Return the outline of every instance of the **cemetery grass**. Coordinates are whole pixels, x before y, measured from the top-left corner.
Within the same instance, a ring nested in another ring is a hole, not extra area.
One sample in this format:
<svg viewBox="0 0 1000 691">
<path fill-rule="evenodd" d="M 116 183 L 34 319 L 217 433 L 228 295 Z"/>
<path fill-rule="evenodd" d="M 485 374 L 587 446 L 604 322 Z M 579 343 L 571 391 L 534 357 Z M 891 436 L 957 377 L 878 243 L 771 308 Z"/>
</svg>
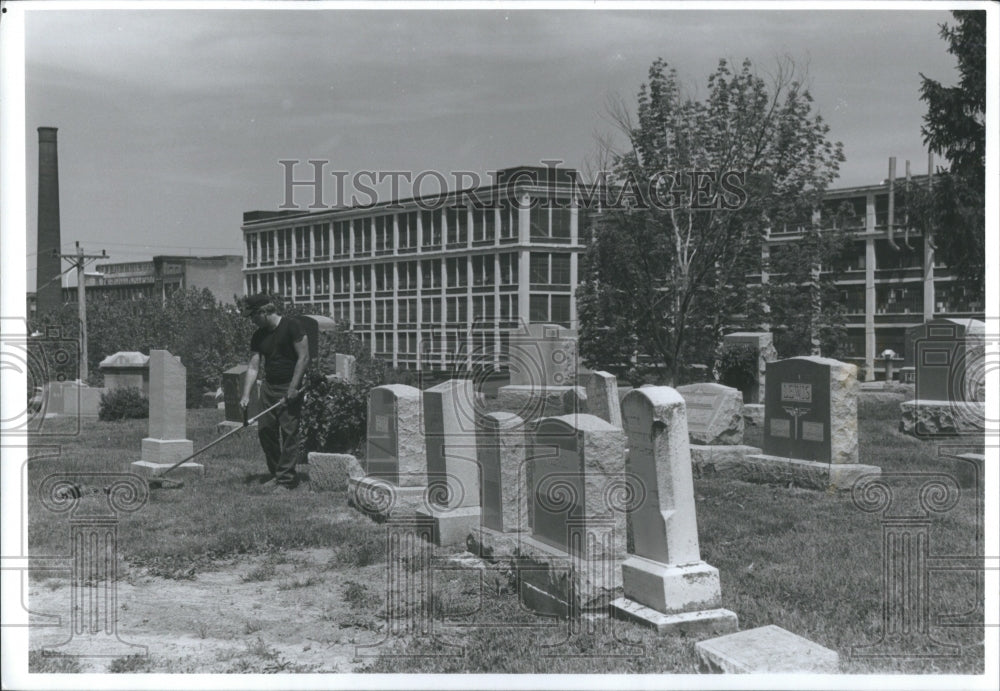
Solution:
<svg viewBox="0 0 1000 691">
<path fill-rule="evenodd" d="M 431 604 L 436 621 L 461 622 L 464 627 L 440 627 L 441 635 L 385 638 L 385 528 L 348 508 L 343 492 L 311 493 L 304 484 L 291 495 L 267 495 L 256 486 L 264 464 L 253 430 L 246 430 L 195 459 L 206 466 L 205 477 L 176 490 L 152 489 L 148 503 L 118 526 L 120 601 L 137 611 L 145 606 L 161 613 L 136 621 L 126 612 L 119 626 L 123 639 L 136 630 L 150 643 L 150 659 L 141 665 L 125 658 L 115 663 L 117 671 L 311 671 L 524 673 L 694 673 L 699 670 L 693 640 L 657 635 L 631 624 L 611 621 L 570 633 L 566 622 L 536 617 L 519 606 L 514 579 L 500 564 L 479 563 L 480 569 L 449 569 L 438 583 Z M 908 645 L 915 658 L 863 657 L 861 648 L 878 640 L 882 627 L 882 528 L 878 515 L 863 512 L 852 503 L 849 491 L 835 494 L 753 484 L 709 476 L 694 481 L 702 559 L 720 570 L 723 606 L 737 613 L 741 631 L 773 623 L 839 652 L 844 673 L 983 673 L 981 597 L 971 572 L 932 572 L 930 586 L 931 635 L 950 646 L 944 658 L 932 643 Z M 69 528 L 65 514 L 54 514 L 40 505 L 36 488 L 52 472 L 122 472 L 137 458 L 146 420 L 113 423 L 87 421 L 79 434 L 34 439 L 28 468 L 29 548 L 33 555 L 68 554 Z M 860 416 L 861 462 L 881 466 L 885 472 L 940 473 L 939 445 L 897 433 L 898 402 L 861 399 Z M 951 512 L 932 519 L 930 554 L 980 555 L 981 492 L 964 488 L 961 501 Z M 192 410 L 188 416 L 188 434 L 196 449 L 216 438 L 217 410 Z M 31 574 L 32 593 L 41 601 L 65 600 L 66 576 Z M 127 594 L 141 591 L 189 605 L 176 617 L 163 616 L 169 602 L 134 603 Z M 938 614 L 972 612 L 974 626 L 946 628 L 938 623 Z M 455 550 L 435 550 L 435 565 L 460 557 Z M 215 616 L 196 604 L 219 601 Z"/>
</svg>

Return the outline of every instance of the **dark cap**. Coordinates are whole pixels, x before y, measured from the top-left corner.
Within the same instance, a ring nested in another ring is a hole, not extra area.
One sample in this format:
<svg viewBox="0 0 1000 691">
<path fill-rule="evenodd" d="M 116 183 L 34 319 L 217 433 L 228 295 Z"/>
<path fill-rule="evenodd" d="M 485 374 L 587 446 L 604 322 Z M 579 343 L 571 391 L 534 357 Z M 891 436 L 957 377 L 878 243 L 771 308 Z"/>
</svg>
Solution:
<svg viewBox="0 0 1000 691">
<path fill-rule="evenodd" d="M 245 313 L 249 315 L 252 314 L 262 307 L 272 303 L 272 301 L 269 295 L 262 293 L 258 293 L 248 297 L 246 302 Z"/>
</svg>

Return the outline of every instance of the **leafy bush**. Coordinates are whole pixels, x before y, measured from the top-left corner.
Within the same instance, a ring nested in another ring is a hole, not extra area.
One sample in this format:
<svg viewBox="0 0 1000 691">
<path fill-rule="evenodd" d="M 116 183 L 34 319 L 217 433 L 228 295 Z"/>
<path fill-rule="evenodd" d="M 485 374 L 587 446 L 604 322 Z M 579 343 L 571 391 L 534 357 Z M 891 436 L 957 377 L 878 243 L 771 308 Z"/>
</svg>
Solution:
<svg viewBox="0 0 1000 691">
<path fill-rule="evenodd" d="M 727 347 L 722 351 L 719 364 L 720 382 L 724 385 L 739 389 L 743 393 L 744 401 L 747 401 L 753 386 L 757 383 L 758 371 L 758 356 L 756 351 L 753 347 L 746 345 L 736 345 Z"/>
<path fill-rule="evenodd" d="M 108 421 L 143 418 L 149 418 L 149 399 L 138 387 L 124 387 L 111 390 L 101 395 L 98 419 Z"/>
<path fill-rule="evenodd" d="M 360 446 L 365 437 L 367 418 L 367 404 L 365 392 L 358 386 L 336 379 L 328 381 L 318 375 L 310 385 L 309 391 L 303 404 L 300 426 L 302 442 L 305 450 L 332 453 L 352 453 Z"/>
</svg>

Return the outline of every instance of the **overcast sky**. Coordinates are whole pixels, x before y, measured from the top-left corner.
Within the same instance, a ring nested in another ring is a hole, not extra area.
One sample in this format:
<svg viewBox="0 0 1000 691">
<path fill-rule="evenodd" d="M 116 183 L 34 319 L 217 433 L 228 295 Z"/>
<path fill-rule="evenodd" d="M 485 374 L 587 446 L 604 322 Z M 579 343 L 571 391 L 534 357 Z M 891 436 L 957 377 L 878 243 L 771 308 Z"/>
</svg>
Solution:
<svg viewBox="0 0 1000 691">
<path fill-rule="evenodd" d="M 37 126 L 58 127 L 62 238 L 65 252 L 79 239 L 89 252 L 106 249 L 114 261 L 135 261 L 163 253 L 242 253 L 240 226 L 244 210 L 277 208 L 284 200 L 282 159 L 328 159 L 328 170 L 486 171 L 553 158 L 581 167 L 596 149 L 595 134 L 613 130 L 606 114 L 608 98 L 620 96 L 631 105 L 652 61 L 659 56 L 675 66 L 693 94 L 705 94 L 706 79 L 721 58 L 751 58 L 762 71 L 772 69 L 778 56 L 788 55 L 807 73 L 816 108 L 831 125 L 831 137 L 844 143 L 846 159 L 838 186 L 874 183 L 887 176 L 888 156 L 897 156 L 900 175 L 908 158 L 915 173 L 925 173 L 927 157 L 920 136 L 919 72 L 952 85 L 957 79 L 955 63 L 937 29 L 951 14 L 936 10 L 874 11 L 686 11 L 534 10 L 227 10 L 223 11 L 87 10 L 32 11 L 25 19 L 29 290 L 33 290 L 37 191 Z M 295 199 L 306 206 L 312 196 L 300 190 Z M 304 164 L 298 177 L 312 174 Z"/>
</svg>

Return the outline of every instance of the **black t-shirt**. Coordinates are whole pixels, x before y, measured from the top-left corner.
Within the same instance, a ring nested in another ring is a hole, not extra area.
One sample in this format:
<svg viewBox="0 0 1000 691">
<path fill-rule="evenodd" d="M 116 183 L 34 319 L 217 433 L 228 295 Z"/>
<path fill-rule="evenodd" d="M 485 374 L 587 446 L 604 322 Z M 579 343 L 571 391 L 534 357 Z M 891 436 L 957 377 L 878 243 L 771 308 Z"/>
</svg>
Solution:
<svg viewBox="0 0 1000 691">
<path fill-rule="evenodd" d="M 276 327 L 272 331 L 265 327 L 258 328 L 253 334 L 251 340 L 251 350 L 263 356 L 265 380 L 270 384 L 279 385 L 290 383 L 293 377 L 295 365 L 298 358 L 294 344 L 306 336 L 303 328 L 297 320 L 283 316 Z"/>
</svg>

